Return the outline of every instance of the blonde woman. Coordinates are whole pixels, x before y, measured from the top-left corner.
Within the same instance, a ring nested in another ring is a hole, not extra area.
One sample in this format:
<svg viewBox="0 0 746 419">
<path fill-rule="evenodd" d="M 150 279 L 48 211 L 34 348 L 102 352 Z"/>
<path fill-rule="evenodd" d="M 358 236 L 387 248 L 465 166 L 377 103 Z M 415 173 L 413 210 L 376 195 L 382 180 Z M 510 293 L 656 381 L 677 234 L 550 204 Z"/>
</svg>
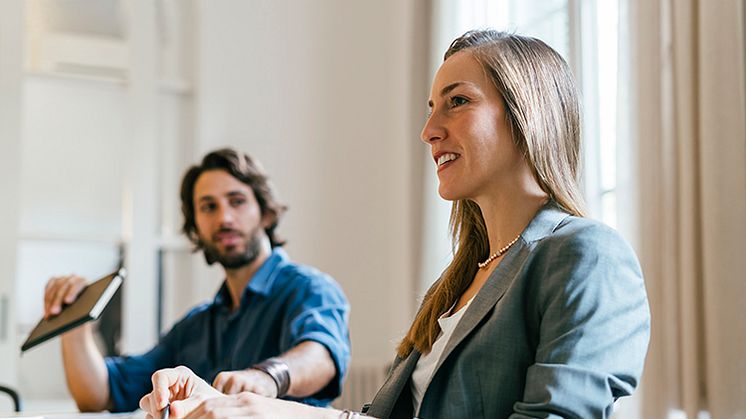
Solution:
<svg viewBox="0 0 746 419">
<path fill-rule="evenodd" d="M 628 245 L 611 229 L 585 217 L 578 182 L 580 131 L 577 92 L 567 64 L 555 51 L 537 39 L 487 30 L 467 32 L 452 43 L 434 80 L 429 99 L 431 113 L 422 131 L 422 141 L 430 147 L 439 180 L 439 195 L 453 203 L 451 222 L 455 253 L 449 266 L 428 292 L 408 333 L 400 344 L 394 365 L 384 385 L 362 413 L 318 409 L 246 393 L 236 396 L 222 396 L 185 369 L 159 371 L 153 376 L 154 390 L 141 401 L 141 407 L 157 418 L 169 402 L 173 416 L 349 418 L 364 415 L 383 418 L 609 418 L 616 399 L 633 393 L 641 374 L 649 337 L 649 313 L 646 294 L 637 258 Z"/>
</svg>

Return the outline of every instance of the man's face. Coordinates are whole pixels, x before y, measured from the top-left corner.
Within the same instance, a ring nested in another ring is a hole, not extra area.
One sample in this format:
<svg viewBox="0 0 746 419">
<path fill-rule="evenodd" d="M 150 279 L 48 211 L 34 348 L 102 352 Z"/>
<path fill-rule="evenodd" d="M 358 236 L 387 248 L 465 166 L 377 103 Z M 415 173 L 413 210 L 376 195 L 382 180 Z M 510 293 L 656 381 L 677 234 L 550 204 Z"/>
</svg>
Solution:
<svg viewBox="0 0 746 419">
<path fill-rule="evenodd" d="M 193 194 L 197 232 L 202 243 L 208 260 L 218 261 L 225 269 L 235 269 L 252 263 L 260 255 L 262 242 L 266 237 L 264 222 L 259 205 L 251 188 L 223 170 L 216 169 L 203 172 L 196 181 Z"/>
</svg>

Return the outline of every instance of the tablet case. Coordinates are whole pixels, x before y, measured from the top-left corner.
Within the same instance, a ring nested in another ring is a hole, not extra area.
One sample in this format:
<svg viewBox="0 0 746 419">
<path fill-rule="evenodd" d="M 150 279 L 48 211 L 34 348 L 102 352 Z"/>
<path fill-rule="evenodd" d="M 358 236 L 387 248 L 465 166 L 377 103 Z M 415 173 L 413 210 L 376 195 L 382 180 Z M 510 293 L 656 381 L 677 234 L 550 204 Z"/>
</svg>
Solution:
<svg viewBox="0 0 746 419">
<path fill-rule="evenodd" d="M 97 319 L 120 286 L 127 272 L 122 268 L 86 286 L 73 303 L 65 306 L 58 315 L 42 320 L 37 324 L 21 347 L 22 352 L 65 332 L 83 324 L 88 321 Z"/>
</svg>

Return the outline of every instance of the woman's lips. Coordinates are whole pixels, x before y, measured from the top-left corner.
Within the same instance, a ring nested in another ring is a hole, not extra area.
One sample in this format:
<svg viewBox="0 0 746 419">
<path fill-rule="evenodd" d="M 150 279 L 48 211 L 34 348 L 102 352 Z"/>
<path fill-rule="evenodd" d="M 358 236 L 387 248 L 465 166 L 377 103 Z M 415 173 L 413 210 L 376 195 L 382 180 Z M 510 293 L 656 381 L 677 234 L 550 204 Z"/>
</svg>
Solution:
<svg viewBox="0 0 746 419">
<path fill-rule="evenodd" d="M 448 161 L 441 164 L 437 166 L 437 172 L 439 173 L 446 169 L 458 161 L 458 157 L 457 159 Z"/>
</svg>

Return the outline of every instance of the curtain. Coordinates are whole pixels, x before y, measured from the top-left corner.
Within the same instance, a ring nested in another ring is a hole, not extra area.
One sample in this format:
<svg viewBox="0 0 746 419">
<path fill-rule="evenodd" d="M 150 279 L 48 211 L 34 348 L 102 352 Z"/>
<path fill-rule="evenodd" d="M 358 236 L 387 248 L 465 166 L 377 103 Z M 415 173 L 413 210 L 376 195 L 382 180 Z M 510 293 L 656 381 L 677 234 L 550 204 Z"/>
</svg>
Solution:
<svg viewBox="0 0 746 419">
<path fill-rule="evenodd" d="M 620 24 L 619 167 L 626 168 L 619 175 L 620 214 L 629 215 L 620 221 L 620 228 L 632 236 L 643 266 L 652 312 L 651 344 L 640 391 L 643 418 L 697 418 L 701 411 L 713 418 L 746 418 L 746 102 L 744 20 L 743 0 L 627 0 L 620 3 Z"/>
</svg>

